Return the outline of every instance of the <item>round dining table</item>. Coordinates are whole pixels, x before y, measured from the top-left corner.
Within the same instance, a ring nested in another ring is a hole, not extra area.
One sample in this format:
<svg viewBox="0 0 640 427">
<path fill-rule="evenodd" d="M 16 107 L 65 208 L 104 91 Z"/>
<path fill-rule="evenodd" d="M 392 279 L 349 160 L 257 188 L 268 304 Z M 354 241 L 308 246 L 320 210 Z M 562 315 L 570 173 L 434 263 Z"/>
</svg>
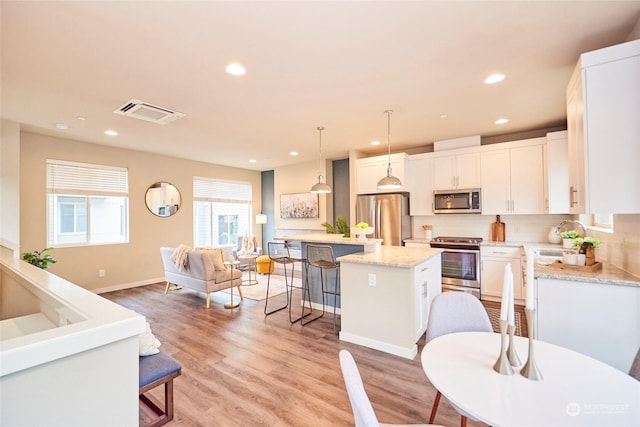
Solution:
<svg viewBox="0 0 640 427">
<path fill-rule="evenodd" d="M 514 375 L 501 375 L 493 369 L 501 349 L 501 334 L 475 331 L 443 335 L 427 343 L 421 353 L 422 367 L 429 381 L 452 403 L 478 420 L 495 427 L 506 426 L 640 426 L 640 381 L 600 361 L 568 349 L 540 341 L 534 341 L 535 360 L 542 377 L 541 381 L 526 378 L 519 373 L 521 367 L 514 367 Z M 515 336 L 515 347 L 522 364 L 527 362 L 529 338 Z"/>
</svg>

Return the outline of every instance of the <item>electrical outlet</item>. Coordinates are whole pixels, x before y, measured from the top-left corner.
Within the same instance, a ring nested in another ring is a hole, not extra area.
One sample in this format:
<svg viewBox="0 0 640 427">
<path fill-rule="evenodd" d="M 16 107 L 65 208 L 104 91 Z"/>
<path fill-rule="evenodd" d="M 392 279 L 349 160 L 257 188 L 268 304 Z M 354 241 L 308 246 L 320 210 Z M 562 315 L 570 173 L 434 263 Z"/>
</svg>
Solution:
<svg viewBox="0 0 640 427">
<path fill-rule="evenodd" d="M 376 275 L 373 273 L 369 273 L 368 278 L 369 287 L 370 286 L 375 287 L 376 285 Z"/>
<path fill-rule="evenodd" d="M 100 269 L 98 274 L 100 278 L 104 278 L 106 275 L 106 271 L 104 269 Z"/>
</svg>

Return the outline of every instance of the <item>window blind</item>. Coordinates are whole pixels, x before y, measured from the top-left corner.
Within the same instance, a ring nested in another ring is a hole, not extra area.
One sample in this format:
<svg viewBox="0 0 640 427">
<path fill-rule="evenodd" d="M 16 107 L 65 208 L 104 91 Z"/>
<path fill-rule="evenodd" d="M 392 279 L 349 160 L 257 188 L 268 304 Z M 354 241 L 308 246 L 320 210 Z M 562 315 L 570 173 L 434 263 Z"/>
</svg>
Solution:
<svg viewBox="0 0 640 427">
<path fill-rule="evenodd" d="M 194 177 L 194 200 L 199 201 L 226 202 L 235 203 L 243 203 L 250 204 L 252 196 L 251 184 L 247 183 L 214 180 L 205 178 Z"/>
<path fill-rule="evenodd" d="M 47 159 L 47 193 L 52 194 L 104 195 L 109 196 L 128 196 L 128 172 L 127 168 L 89 164 L 51 159 Z"/>
</svg>

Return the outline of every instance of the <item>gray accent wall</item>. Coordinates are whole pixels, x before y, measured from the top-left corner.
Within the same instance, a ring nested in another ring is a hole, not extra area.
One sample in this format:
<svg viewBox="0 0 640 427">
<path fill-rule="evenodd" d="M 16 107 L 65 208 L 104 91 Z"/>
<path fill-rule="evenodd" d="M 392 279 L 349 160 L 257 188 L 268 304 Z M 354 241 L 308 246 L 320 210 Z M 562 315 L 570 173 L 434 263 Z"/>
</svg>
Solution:
<svg viewBox="0 0 640 427">
<path fill-rule="evenodd" d="M 350 212 L 351 208 L 350 203 L 349 166 L 349 159 L 333 160 L 333 206 L 334 218 L 332 218 L 330 222 L 335 223 L 335 219 L 338 215 L 344 217 L 348 223 L 350 216 Z"/>
<path fill-rule="evenodd" d="M 263 240 L 262 245 L 264 254 L 267 254 L 267 242 L 273 241 L 276 235 L 275 228 L 275 209 L 274 170 L 264 171 L 261 173 L 262 213 L 267 215 L 267 223 L 263 225 L 262 235 Z"/>
</svg>

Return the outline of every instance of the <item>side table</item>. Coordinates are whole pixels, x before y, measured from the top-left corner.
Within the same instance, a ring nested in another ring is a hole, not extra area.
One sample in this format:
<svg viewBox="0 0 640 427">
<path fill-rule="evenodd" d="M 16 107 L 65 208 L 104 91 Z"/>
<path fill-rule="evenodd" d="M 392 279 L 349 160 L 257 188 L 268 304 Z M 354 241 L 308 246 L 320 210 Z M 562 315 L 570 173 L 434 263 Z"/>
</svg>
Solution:
<svg viewBox="0 0 640 427">
<path fill-rule="evenodd" d="M 230 268 L 231 272 L 231 283 L 230 292 L 231 298 L 229 303 L 225 303 L 224 306 L 227 309 L 231 309 L 236 308 L 239 306 L 239 302 L 234 302 L 234 290 L 233 292 L 234 285 L 233 270 L 239 266 L 241 262 L 237 261 L 225 261 L 225 265 L 226 265 Z"/>
<path fill-rule="evenodd" d="M 242 261 L 247 267 L 248 274 L 248 278 L 242 280 L 241 285 L 244 286 L 251 286 L 256 285 L 259 283 L 257 279 L 257 268 L 256 261 L 259 255 L 239 255 L 238 260 Z"/>
</svg>

